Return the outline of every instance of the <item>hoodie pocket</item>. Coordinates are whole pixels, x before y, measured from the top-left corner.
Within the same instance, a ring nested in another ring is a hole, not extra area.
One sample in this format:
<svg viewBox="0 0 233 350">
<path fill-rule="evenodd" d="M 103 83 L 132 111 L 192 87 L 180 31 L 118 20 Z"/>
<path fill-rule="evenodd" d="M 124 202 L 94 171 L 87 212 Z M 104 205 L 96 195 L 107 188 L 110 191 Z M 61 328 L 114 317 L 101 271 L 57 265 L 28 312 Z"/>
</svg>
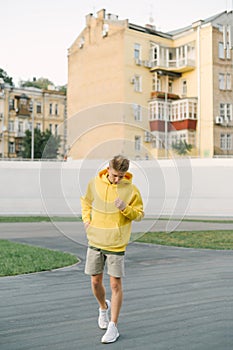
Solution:
<svg viewBox="0 0 233 350">
<path fill-rule="evenodd" d="M 122 234 L 120 229 L 118 227 L 114 228 L 102 228 L 96 227 L 89 225 L 88 229 L 87 230 L 87 237 L 89 242 L 94 245 L 102 247 L 111 248 L 112 248 L 124 245 L 123 244 Z"/>
</svg>

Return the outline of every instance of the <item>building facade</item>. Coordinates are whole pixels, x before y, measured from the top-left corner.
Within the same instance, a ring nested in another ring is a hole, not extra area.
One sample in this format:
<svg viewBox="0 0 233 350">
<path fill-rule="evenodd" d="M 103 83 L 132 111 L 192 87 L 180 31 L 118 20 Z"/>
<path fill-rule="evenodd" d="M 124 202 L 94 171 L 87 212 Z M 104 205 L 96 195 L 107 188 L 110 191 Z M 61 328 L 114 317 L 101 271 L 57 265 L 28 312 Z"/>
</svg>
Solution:
<svg viewBox="0 0 233 350">
<path fill-rule="evenodd" d="M 68 88 L 67 92 L 68 128 L 68 142 L 69 154 L 73 159 L 102 157 L 107 158 L 116 152 L 125 153 L 134 159 L 161 158 L 174 156 L 174 146 L 181 142 L 191 145 L 190 156 L 203 157 L 224 156 L 233 155 L 233 92 L 232 87 L 233 65 L 233 13 L 225 11 L 207 19 L 194 22 L 190 26 L 167 33 L 160 32 L 152 25 L 139 26 L 131 23 L 127 20 L 119 20 L 117 15 L 107 14 L 105 10 L 100 10 L 95 18 L 92 14 L 86 15 L 86 26 L 69 49 L 68 56 Z"/>
<path fill-rule="evenodd" d="M 66 97 L 64 93 L 53 89 L 43 90 L 35 88 L 17 88 L 2 84 L 0 86 L 0 141 L 0 158 L 21 158 L 22 143 L 26 130 L 30 130 L 31 131 L 36 128 L 43 132 L 47 130 L 51 131 L 52 134 L 57 136 L 60 135 L 61 141 L 59 152 L 59 156 L 63 158 L 65 154 L 66 142 Z"/>
</svg>

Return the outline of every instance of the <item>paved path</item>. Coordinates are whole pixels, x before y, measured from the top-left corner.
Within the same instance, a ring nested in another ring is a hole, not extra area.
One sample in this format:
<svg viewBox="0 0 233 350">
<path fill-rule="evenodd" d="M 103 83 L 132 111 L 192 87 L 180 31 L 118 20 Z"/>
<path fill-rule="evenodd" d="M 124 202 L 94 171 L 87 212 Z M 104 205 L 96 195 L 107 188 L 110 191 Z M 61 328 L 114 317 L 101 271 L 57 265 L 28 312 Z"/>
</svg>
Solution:
<svg viewBox="0 0 233 350">
<path fill-rule="evenodd" d="M 124 302 L 119 322 L 120 339 L 112 345 L 103 345 L 99 342 L 103 333 L 96 325 L 97 305 L 91 293 L 89 277 L 84 275 L 83 271 L 86 248 L 71 237 L 67 237 L 53 226 L 45 224 L 0 224 L 0 239 L 8 233 L 8 238 L 18 241 L 71 252 L 81 258 L 80 265 L 55 271 L 12 277 L 0 278 L 1 305 L 0 330 L 0 350 L 86 350 L 103 349 L 105 346 L 117 350 L 233 350 L 233 251 L 224 251 L 198 250 L 134 244 L 129 245 L 126 257 L 126 277 L 124 281 Z M 107 294 L 109 295 L 108 279 L 106 276 Z"/>
</svg>

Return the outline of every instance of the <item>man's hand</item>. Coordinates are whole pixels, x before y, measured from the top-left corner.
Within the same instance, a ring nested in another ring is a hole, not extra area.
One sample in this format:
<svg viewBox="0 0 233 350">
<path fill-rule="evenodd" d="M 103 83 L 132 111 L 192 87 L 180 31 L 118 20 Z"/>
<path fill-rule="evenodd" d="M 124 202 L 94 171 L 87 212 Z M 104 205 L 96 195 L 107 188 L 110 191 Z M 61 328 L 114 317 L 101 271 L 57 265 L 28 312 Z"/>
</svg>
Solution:
<svg viewBox="0 0 233 350">
<path fill-rule="evenodd" d="M 118 209 L 122 211 L 123 210 L 127 207 L 126 206 L 125 202 L 118 197 L 115 201 L 115 205 Z"/>
</svg>

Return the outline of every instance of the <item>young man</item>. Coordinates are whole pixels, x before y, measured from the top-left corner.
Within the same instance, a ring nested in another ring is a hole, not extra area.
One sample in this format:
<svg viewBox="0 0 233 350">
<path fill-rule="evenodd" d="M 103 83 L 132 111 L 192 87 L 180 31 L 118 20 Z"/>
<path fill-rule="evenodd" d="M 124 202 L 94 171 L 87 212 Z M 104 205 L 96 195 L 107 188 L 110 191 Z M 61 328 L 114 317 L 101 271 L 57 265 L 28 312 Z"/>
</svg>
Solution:
<svg viewBox="0 0 233 350">
<path fill-rule="evenodd" d="M 132 220 L 140 221 L 143 217 L 143 205 L 140 193 L 136 186 L 132 184 L 132 174 L 128 172 L 129 166 L 129 160 L 121 155 L 116 155 L 109 163 L 109 167 L 99 172 L 99 174 L 89 182 L 85 196 L 81 197 L 82 217 L 86 231 L 88 240 L 87 258 L 86 260 L 85 273 L 91 276 L 92 291 L 98 302 L 99 306 L 99 311 L 98 324 L 101 329 L 108 329 L 102 338 L 102 343 L 110 343 L 114 342 L 118 339 L 119 335 L 117 324 L 123 298 L 122 283 L 121 279 L 124 275 L 124 256 L 127 245 L 130 239 Z M 107 266 L 107 271 L 110 276 L 111 296 L 111 302 L 106 299 L 106 294 L 103 282 L 103 275 L 105 262 Z"/>
</svg>

